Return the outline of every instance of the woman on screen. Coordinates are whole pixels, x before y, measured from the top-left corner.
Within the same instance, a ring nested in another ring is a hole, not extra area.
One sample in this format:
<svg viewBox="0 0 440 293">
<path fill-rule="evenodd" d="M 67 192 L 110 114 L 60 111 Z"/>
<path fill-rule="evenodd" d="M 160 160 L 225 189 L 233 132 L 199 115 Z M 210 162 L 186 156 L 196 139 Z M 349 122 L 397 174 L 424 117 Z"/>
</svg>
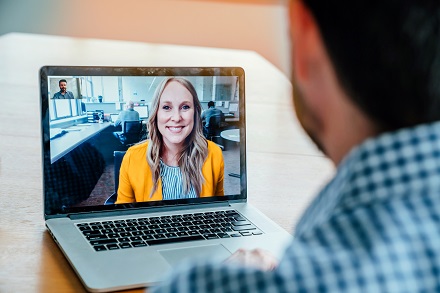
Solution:
<svg viewBox="0 0 440 293">
<path fill-rule="evenodd" d="M 187 79 L 172 77 L 164 80 L 158 87 L 152 100 L 152 112 L 148 122 L 150 139 L 129 148 L 122 162 L 120 172 L 117 204 L 124 203 L 180 199 L 204 197 L 224 195 L 223 181 L 224 177 L 224 166 L 222 150 L 215 143 L 206 140 L 203 135 L 201 121 L 201 106 L 196 92 L 192 84 Z"/>
</svg>

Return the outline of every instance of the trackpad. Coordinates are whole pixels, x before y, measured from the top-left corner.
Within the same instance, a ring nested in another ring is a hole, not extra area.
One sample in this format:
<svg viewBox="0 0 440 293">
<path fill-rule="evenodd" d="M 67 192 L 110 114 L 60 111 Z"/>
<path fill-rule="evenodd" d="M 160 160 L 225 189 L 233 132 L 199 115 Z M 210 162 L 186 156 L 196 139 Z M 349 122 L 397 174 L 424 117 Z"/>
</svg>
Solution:
<svg viewBox="0 0 440 293">
<path fill-rule="evenodd" d="M 210 259 L 215 258 L 220 260 L 224 260 L 232 254 L 222 245 L 218 244 L 219 245 L 211 245 L 194 247 L 163 250 L 159 250 L 159 252 L 167 261 L 172 266 L 179 263 L 184 260 L 187 260 L 198 257 L 209 257 Z"/>
</svg>

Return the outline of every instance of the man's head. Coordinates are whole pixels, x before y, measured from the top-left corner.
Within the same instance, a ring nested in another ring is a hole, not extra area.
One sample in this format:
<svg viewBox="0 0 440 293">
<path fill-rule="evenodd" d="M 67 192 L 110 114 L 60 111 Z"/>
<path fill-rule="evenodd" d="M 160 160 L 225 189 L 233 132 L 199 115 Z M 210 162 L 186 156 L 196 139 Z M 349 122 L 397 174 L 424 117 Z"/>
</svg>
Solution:
<svg viewBox="0 0 440 293">
<path fill-rule="evenodd" d="M 436 1 L 338 1 L 304 0 L 293 2 L 291 6 L 291 20 L 293 75 L 295 79 L 295 103 L 299 119 L 308 133 L 336 163 L 354 146 L 366 138 L 384 131 L 440 120 L 440 85 L 438 81 L 440 74 L 440 3 Z"/>
<path fill-rule="evenodd" d="M 65 79 L 61 79 L 60 81 L 59 79 L 59 87 L 61 92 L 65 93 L 67 90 L 67 81 Z"/>
<path fill-rule="evenodd" d="M 209 101 L 208 104 L 208 108 L 215 107 L 215 103 L 213 101 Z"/>
<path fill-rule="evenodd" d="M 130 102 L 129 100 L 126 104 L 126 108 L 129 109 L 134 109 L 134 102 L 130 100 Z"/>
</svg>

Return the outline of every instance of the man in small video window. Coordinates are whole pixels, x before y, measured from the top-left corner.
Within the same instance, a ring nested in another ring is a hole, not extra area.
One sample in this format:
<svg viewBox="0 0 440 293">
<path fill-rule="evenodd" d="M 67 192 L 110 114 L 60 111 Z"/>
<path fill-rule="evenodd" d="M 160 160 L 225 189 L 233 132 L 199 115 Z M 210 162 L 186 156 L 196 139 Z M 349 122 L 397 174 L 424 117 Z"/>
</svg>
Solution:
<svg viewBox="0 0 440 293">
<path fill-rule="evenodd" d="M 209 101 L 208 104 L 208 109 L 204 110 L 201 115 L 203 126 L 203 133 L 207 139 L 209 135 L 212 130 L 219 127 L 221 122 L 224 121 L 224 113 L 219 109 L 215 107 L 215 105 L 214 101 Z M 216 122 L 216 125 L 210 125 L 211 120 L 210 122 L 211 117 L 216 117 L 218 118 L 213 121 Z"/>
<path fill-rule="evenodd" d="M 54 94 L 53 99 L 74 99 L 74 96 L 72 92 L 68 91 L 67 90 L 67 82 L 64 78 L 59 81 L 59 85 L 60 91 Z"/>
</svg>

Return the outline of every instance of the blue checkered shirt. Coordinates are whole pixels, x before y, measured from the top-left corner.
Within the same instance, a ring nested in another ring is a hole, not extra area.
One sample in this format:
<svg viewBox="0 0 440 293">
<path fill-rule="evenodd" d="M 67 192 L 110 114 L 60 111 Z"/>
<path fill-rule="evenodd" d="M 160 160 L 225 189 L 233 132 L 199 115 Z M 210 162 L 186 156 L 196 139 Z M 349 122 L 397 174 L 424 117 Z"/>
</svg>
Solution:
<svg viewBox="0 0 440 293">
<path fill-rule="evenodd" d="M 207 261 L 186 266 L 174 272 L 155 292 L 440 292 L 440 123 L 433 123 L 382 135 L 366 141 L 351 151 L 338 167 L 336 175 L 315 199 L 298 223 L 294 238 L 283 256 L 277 269 L 269 272 Z"/>
</svg>

